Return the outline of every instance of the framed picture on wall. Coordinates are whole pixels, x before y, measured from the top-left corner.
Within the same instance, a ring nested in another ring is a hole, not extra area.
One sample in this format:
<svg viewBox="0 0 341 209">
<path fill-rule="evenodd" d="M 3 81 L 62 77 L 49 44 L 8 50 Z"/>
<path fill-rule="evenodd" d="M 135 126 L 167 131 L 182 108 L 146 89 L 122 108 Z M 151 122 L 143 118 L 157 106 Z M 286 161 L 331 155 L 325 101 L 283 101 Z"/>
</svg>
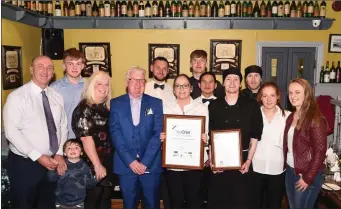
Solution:
<svg viewBox="0 0 341 209">
<path fill-rule="evenodd" d="M 329 53 L 341 53 L 341 34 L 330 34 L 329 37 Z"/>
<path fill-rule="evenodd" d="M 111 77 L 112 76 L 111 67 L 111 60 L 110 43 L 79 43 L 79 50 L 84 53 L 85 59 L 85 63 L 86 65 L 81 74 L 84 77 L 89 77 L 95 72 L 99 71 L 103 71 L 107 72 L 110 76 Z"/>
<path fill-rule="evenodd" d="M 240 68 L 241 58 L 242 41 L 240 40 L 211 40 L 210 43 L 210 71 L 217 75 L 221 75 L 223 71 L 228 69 L 231 67 L 236 67 Z"/>
<path fill-rule="evenodd" d="M 178 44 L 149 44 L 149 67 L 148 65 L 149 71 L 149 78 L 153 78 L 152 73 L 150 70 L 150 66 L 154 58 L 161 56 L 167 59 L 169 64 L 169 71 L 168 78 L 172 79 L 176 77 L 179 73 L 179 65 L 180 59 L 179 55 L 180 49 L 180 45 Z"/>
<path fill-rule="evenodd" d="M 23 85 L 22 66 L 22 56 L 21 47 L 13 46 L 9 46 L 3 45 L 2 48 L 2 76 L 3 90 L 15 89 Z"/>
</svg>

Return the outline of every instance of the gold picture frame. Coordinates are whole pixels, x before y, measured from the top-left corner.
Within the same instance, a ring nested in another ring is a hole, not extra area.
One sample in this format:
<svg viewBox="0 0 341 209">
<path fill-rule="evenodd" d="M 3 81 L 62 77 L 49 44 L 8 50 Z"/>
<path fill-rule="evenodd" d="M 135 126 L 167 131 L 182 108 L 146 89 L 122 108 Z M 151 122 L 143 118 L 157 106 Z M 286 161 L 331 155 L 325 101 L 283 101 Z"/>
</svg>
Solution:
<svg viewBox="0 0 341 209">
<path fill-rule="evenodd" d="M 22 64 L 22 56 L 21 47 L 16 46 L 12 46 L 2 45 L 2 76 L 3 90 L 15 89 L 23 85 Z"/>
</svg>

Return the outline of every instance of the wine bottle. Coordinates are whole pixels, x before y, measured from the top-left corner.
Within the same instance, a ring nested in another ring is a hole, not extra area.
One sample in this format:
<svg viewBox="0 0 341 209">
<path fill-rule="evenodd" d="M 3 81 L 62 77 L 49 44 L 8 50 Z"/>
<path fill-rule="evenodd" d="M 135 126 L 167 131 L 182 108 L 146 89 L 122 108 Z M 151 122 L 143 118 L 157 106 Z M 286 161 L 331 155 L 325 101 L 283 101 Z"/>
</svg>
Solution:
<svg viewBox="0 0 341 209">
<path fill-rule="evenodd" d="M 163 2 L 164 1 L 160 1 L 159 6 L 158 4 L 158 9 L 159 17 L 165 17 L 165 8 Z"/>
<path fill-rule="evenodd" d="M 133 5 L 131 1 L 132 0 L 129 0 L 127 6 L 127 16 L 129 17 L 133 17 L 134 15 Z"/>
<path fill-rule="evenodd" d="M 90 0 L 86 1 L 86 16 L 92 16 L 92 4 Z"/>
<path fill-rule="evenodd" d="M 69 7 L 68 9 L 69 5 L 68 7 L 68 3 L 69 2 L 65 1 L 63 3 L 63 10 L 64 16 L 69 16 Z M 42 5 L 40 4 L 40 0 L 39 3 L 39 8 L 38 6 L 39 10 L 38 11 L 42 9 Z"/>
<path fill-rule="evenodd" d="M 81 12 L 81 16 L 86 16 L 86 4 L 84 0 L 82 0 L 80 4 Z"/>
<path fill-rule="evenodd" d="M 264 0 L 261 2 L 260 9 L 260 13 L 261 17 L 267 17 L 267 14 L 266 5 L 264 1 Z"/>
<path fill-rule="evenodd" d="M 95 0 L 92 7 L 92 16 L 97 17 L 99 14 L 99 9 L 97 4 Z"/>
<path fill-rule="evenodd" d="M 318 18 L 319 16 L 320 10 L 319 5 L 317 1 L 316 0 L 314 6 L 313 17 L 314 17 Z"/>
<path fill-rule="evenodd" d="M 139 17 L 144 17 L 145 15 L 145 7 L 143 1 L 141 0 L 139 3 Z"/>
<path fill-rule="evenodd" d="M 185 0 L 182 6 L 182 17 L 188 17 L 189 15 L 189 8 L 186 1 Z"/>
<path fill-rule="evenodd" d="M 296 16 L 296 6 L 295 1 L 292 1 L 292 3 L 290 7 L 290 16 L 291 18 L 295 18 Z"/>
<path fill-rule="evenodd" d="M 284 17 L 290 17 L 290 2 L 287 0 L 284 5 Z"/>
<path fill-rule="evenodd" d="M 198 0 L 196 0 L 194 7 L 194 17 L 200 17 L 201 11 L 200 5 Z"/>
<path fill-rule="evenodd" d="M 47 16 L 53 16 L 53 5 L 52 1 L 48 1 L 47 4 Z"/>
<path fill-rule="evenodd" d="M 231 17 L 236 17 L 237 15 L 237 6 L 235 1 L 233 0 L 231 2 Z"/>
<path fill-rule="evenodd" d="M 314 2 L 313 1 L 309 1 L 308 8 L 308 17 L 313 17 L 314 9 Z"/>
<path fill-rule="evenodd" d="M 110 2 L 109 1 L 105 1 L 104 4 L 104 16 L 106 17 L 110 17 L 111 16 L 110 11 Z"/>
<path fill-rule="evenodd" d="M 218 17 L 224 17 L 224 12 L 225 14 L 224 9 L 224 4 L 223 0 L 221 0 L 219 4 L 218 11 Z"/>
<path fill-rule="evenodd" d="M 145 5 L 145 17 L 151 17 L 151 5 L 149 1 L 150 0 L 147 0 L 147 1 Z"/>
<path fill-rule="evenodd" d="M 62 15 L 61 10 L 61 8 L 60 1 L 56 1 L 55 6 L 55 16 L 61 16 Z"/>
<path fill-rule="evenodd" d="M 100 17 L 104 17 L 105 15 L 105 10 L 103 1 L 100 1 L 99 4 L 99 15 Z"/>
<path fill-rule="evenodd" d="M 119 16 L 123 17 L 127 17 L 127 4 L 126 0 L 123 0 L 121 4 L 121 15 Z"/>
<path fill-rule="evenodd" d="M 134 17 L 138 17 L 139 15 L 139 4 L 137 0 L 134 0 L 133 3 L 133 15 Z"/>
<path fill-rule="evenodd" d="M 326 66 L 324 74 L 324 83 L 329 83 L 330 81 L 329 66 L 329 61 L 327 61 L 326 64 Z"/>
<path fill-rule="evenodd" d="M 165 17 L 171 17 L 172 13 L 171 15 L 172 11 L 171 13 L 171 7 L 169 1 L 167 0 L 165 6 Z"/>
<path fill-rule="evenodd" d="M 112 0 L 110 4 L 110 13 L 111 17 L 116 17 L 117 16 L 116 11 L 116 6 L 115 1 Z"/>
<path fill-rule="evenodd" d="M 202 2 L 201 0 L 200 7 L 200 17 L 205 17 L 206 15 L 206 2 L 203 0 Z"/>
<path fill-rule="evenodd" d="M 175 16 L 178 17 L 182 17 L 182 5 L 181 0 L 180 0 L 178 1 L 177 2 L 176 7 L 176 11 Z"/>
<path fill-rule="evenodd" d="M 301 2 L 302 1 L 299 1 L 296 8 L 296 16 L 297 18 L 301 18 L 303 15 L 303 8 Z"/>
<path fill-rule="evenodd" d="M 309 2 L 305 1 L 303 3 L 303 17 L 308 17 L 308 3 Z"/>
<path fill-rule="evenodd" d="M 333 64 L 335 64 L 333 60 L 332 63 L 332 67 L 330 69 L 330 73 L 329 78 L 330 76 L 329 80 L 330 78 L 330 83 L 336 83 L 336 74 L 335 65 Z"/>
<path fill-rule="evenodd" d="M 158 9 L 158 4 L 156 0 L 153 0 L 152 5 L 152 16 L 154 17 L 158 17 L 158 12 L 159 14 Z"/>
<path fill-rule="evenodd" d="M 121 2 L 118 0 L 116 2 L 116 7 L 115 5 L 116 9 L 116 13 L 117 17 L 121 17 L 122 13 L 122 11 Z"/>
<path fill-rule="evenodd" d="M 189 2 L 188 9 L 188 16 L 190 17 L 194 17 L 194 5 L 192 1 L 192 0 Z"/>
<path fill-rule="evenodd" d="M 231 5 L 229 0 L 227 0 L 225 1 L 224 10 L 224 16 L 226 17 L 230 17 L 231 15 Z"/>
<path fill-rule="evenodd" d="M 246 0 L 244 0 L 242 4 L 242 17 L 248 17 L 248 5 Z"/>
<path fill-rule="evenodd" d="M 323 0 L 320 5 L 320 16 L 321 18 L 325 18 L 326 16 L 326 2 Z"/>
<path fill-rule="evenodd" d="M 252 17 L 253 15 L 253 6 L 251 1 L 248 1 L 247 8 L 247 15 L 248 17 Z"/>
<path fill-rule="evenodd" d="M 212 6 L 210 1 L 207 1 L 205 15 L 206 13 L 206 17 L 211 17 L 211 10 Z"/>
<path fill-rule="evenodd" d="M 267 7 L 267 17 L 272 17 L 272 6 L 270 1 L 268 1 L 267 5 L 266 9 Z"/>
<path fill-rule="evenodd" d="M 272 8 L 272 15 L 270 16 L 274 17 L 277 17 L 278 15 L 278 5 L 276 1 L 273 1 Z"/>
<path fill-rule="evenodd" d="M 322 66 L 321 69 L 320 74 L 320 78 L 319 83 L 324 83 L 324 66 Z"/>
<path fill-rule="evenodd" d="M 338 61 L 338 65 L 336 69 L 336 83 L 341 83 L 341 70 L 340 61 Z"/>
<path fill-rule="evenodd" d="M 260 12 L 261 14 L 260 9 L 258 3 L 258 1 L 256 1 L 253 9 L 253 17 L 260 17 Z"/>
<path fill-rule="evenodd" d="M 240 1 L 238 0 L 236 4 L 236 13 L 237 17 L 241 17 L 242 13 L 242 6 Z"/>
<path fill-rule="evenodd" d="M 283 17 L 284 15 L 284 6 L 282 1 L 280 0 L 278 4 L 278 17 Z"/>
</svg>

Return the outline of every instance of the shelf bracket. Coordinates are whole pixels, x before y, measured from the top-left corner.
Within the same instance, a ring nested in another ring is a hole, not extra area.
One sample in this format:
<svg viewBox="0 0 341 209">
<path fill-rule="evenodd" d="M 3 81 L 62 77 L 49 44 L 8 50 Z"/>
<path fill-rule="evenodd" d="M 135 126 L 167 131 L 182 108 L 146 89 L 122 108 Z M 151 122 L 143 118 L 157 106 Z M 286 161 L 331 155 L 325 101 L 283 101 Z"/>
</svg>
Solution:
<svg viewBox="0 0 341 209">
<path fill-rule="evenodd" d="M 233 29 L 234 27 L 234 20 L 232 19 L 228 21 L 230 21 L 230 28 L 228 29 Z"/>
<path fill-rule="evenodd" d="M 43 17 L 39 17 L 38 19 L 38 23 L 39 27 L 41 27 L 45 26 L 47 22 L 47 18 Z"/>
<path fill-rule="evenodd" d="M 98 27 L 98 23 L 97 19 L 93 19 L 93 23 L 92 24 L 93 28 L 97 28 Z"/>
<path fill-rule="evenodd" d="M 272 29 L 277 29 L 277 20 L 275 19 L 273 20 L 272 21 Z"/>
<path fill-rule="evenodd" d="M 183 20 L 184 26 L 183 24 L 184 29 L 187 29 L 187 20 L 185 19 Z"/>
<path fill-rule="evenodd" d="M 26 11 L 22 10 L 18 10 L 17 12 L 16 10 L 16 21 L 19 21 L 23 19 L 26 14 Z"/>
<path fill-rule="evenodd" d="M 143 20 L 142 19 L 139 21 L 139 25 L 140 29 L 143 29 Z"/>
<path fill-rule="evenodd" d="M 48 17 L 47 22 L 46 24 L 48 28 L 54 28 L 54 19 L 50 18 L 49 19 Z"/>
</svg>

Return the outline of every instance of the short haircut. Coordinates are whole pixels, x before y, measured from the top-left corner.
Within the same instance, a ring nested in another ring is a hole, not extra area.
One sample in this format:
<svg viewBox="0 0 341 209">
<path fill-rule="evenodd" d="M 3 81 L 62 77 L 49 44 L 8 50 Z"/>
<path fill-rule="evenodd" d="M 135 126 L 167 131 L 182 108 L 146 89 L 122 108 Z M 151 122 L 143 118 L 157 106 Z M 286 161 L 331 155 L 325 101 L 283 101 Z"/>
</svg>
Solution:
<svg viewBox="0 0 341 209">
<path fill-rule="evenodd" d="M 83 53 L 75 48 L 70 48 L 66 50 L 65 50 L 63 54 L 63 60 L 64 62 L 66 58 L 70 58 L 74 60 L 82 59 L 82 62 L 85 63 L 85 58 Z"/>
<path fill-rule="evenodd" d="M 126 75 L 126 79 L 130 79 L 130 75 L 132 71 L 133 72 L 138 71 L 143 73 L 145 78 L 146 73 L 145 69 L 142 68 L 138 66 L 133 66 L 127 71 Z"/>
<path fill-rule="evenodd" d="M 95 104 L 95 87 L 96 81 L 97 81 L 103 77 L 105 77 L 108 79 L 109 83 L 108 94 L 105 100 L 106 105 L 107 109 L 110 109 L 110 101 L 112 97 L 111 92 L 112 91 L 111 86 L 111 79 L 108 73 L 107 73 L 103 71 L 98 71 L 94 73 L 93 73 L 89 79 L 84 90 L 82 95 L 82 99 L 86 100 L 87 104 L 88 104 L 92 105 Z"/>
<path fill-rule="evenodd" d="M 202 81 L 203 77 L 207 75 L 211 75 L 213 78 L 215 83 L 217 83 L 216 77 L 214 73 L 210 72 L 204 72 L 204 73 L 200 75 L 199 82 L 200 83 Z"/>
<path fill-rule="evenodd" d="M 71 138 L 73 139 L 69 139 L 64 143 L 63 148 L 63 152 L 67 151 L 66 150 L 66 147 L 69 145 L 74 144 L 78 145 L 81 149 L 81 151 L 83 151 L 83 147 L 82 143 L 79 139 Z"/>
<path fill-rule="evenodd" d="M 168 61 L 165 57 L 159 56 L 155 58 L 154 58 L 152 62 L 152 65 L 154 65 L 156 61 L 163 61 L 167 63 L 167 68 L 169 66 L 169 62 Z"/>
<path fill-rule="evenodd" d="M 207 52 L 204 50 L 194 50 L 190 55 L 190 60 L 194 59 L 195 58 L 201 58 L 201 57 L 205 59 L 207 59 Z"/>
<path fill-rule="evenodd" d="M 178 78 L 181 77 L 185 77 L 188 81 L 190 85 L 191 86 L 192 86 L 190 82 L 190 79 L 188 75 L 184 74 L 181 74 L 179 75 L 174 78 L 173 87 L 174 88 L 175 88 L 175 84 Z"/>
</svg>

